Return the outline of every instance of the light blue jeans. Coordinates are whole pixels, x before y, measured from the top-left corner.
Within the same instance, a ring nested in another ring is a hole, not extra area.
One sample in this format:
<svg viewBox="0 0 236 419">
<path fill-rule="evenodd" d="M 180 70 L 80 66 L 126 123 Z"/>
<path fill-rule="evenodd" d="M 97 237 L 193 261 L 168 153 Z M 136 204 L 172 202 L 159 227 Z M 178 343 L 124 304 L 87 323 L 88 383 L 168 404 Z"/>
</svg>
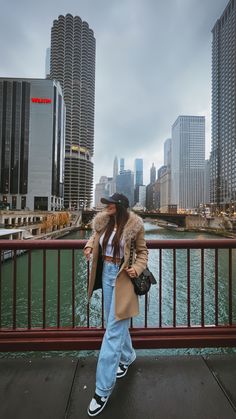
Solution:
<svg viewBox="0 0 236 419">
<path fill-rule="evenodd" d="M 105 261 L 103 267 L 103 273 L 102 277 L 104 301 L 104 306 L 106 326 L 106 331 L 104 335 L 97 364 L 96 379 L 96 393 L 100 396 L 107 396 L 111 393 L 116 381 L 116 374 L 120 362 L 127 365 L 133 362 L 136 356 L 129 333 L 129 327 L 130 319 L 116 320 L 115 315 L 115 283 L 118 271 L 119 271 L 119 266 Z"/>
</svg>

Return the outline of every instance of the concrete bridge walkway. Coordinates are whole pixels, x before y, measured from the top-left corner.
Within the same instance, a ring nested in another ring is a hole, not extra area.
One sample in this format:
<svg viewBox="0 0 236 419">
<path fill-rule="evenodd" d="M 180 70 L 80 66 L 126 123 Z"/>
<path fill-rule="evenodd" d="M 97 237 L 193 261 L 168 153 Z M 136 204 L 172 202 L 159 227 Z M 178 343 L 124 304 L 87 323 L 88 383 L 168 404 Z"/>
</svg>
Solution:
<svg viewBox="0 0 236 419">
<path fill-rule="evenodd" d="M 105 409 L 98 417 L 102 419 L 216 419 L 236 419 L 236 353 L 235 355 L 185 356 L 138 357 L 136 361 L 130 368 L 127 375 L 118 381 Z M 94 391 L 94 385 L 96 362 L 96 358 L 76 358 L 36 358 L 0 359 L 0 419 L 83 419 L 88 418 L 87 407 Z"/>
</svg>

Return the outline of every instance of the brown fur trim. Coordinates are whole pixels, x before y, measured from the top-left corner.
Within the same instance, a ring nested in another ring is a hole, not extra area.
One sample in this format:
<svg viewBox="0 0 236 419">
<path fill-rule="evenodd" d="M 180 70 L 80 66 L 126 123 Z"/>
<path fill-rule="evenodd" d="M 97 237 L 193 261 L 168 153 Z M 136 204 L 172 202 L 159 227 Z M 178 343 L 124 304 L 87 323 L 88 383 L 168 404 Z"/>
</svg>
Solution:
<svg viewBox="0 0 236 419">
<path fill-rule="evenodd" d="M 144 228 L 143 221 L 141 218 L 131 211 L 130 210 L 129 217 L 129 218 L 125 226 L 123 233 L 123 237 L 124 241 L 128 241 L 132 239 L 135 239 L 136 235 Z M 93 231 L 100 233 L 101 231 L 105 230 L 106 227 L 109 221 L 109 216 L 103 211 L 99 213 L 94 217 L 92 224 Z"/>
</svg>

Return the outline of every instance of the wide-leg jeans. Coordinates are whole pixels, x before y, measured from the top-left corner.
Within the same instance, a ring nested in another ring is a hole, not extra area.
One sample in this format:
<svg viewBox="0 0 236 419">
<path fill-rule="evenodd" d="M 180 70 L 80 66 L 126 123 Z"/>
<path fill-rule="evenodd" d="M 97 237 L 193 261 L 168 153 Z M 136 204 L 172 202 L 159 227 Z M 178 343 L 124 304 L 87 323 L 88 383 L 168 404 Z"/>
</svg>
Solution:
<svg viewBox="0 0 236 419">
<path fill-rule="evenodd" d="M 116 381 L 116 374 L 120 362 L 127 365 L 133 362 L 136 357 L 135 351 L 132 346 L 132 342 L 130 337 L 129 330 L 130 319 L 116 320 L 115 315 L 115 283 L 118 271 L 119 271 L 119 265 L 104 261 L 102 280 L 103 285 L 104 305 L 104 310 L 106 325 L 106 331 L 104 335 L 98 359 L 96 375 L 96 393 L 100 396 L 107 396 L 111 393 Z"/>
</svg>

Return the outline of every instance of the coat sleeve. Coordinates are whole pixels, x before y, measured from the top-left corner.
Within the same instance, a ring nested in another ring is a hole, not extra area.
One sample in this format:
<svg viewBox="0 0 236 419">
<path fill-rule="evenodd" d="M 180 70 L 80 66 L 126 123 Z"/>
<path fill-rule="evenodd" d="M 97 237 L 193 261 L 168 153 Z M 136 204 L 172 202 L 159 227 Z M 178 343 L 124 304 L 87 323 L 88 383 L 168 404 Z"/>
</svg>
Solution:
<svg viewBox="0 0 236 419">
<path fill-rule="evenodd" d="M 96 233 L 95 231 L 89 239 L 84 248 L 84 249 L 89 247 L 89 248 L 93 249 L 94 242 L 96 234 Z"/>
<path fill-rule="evenodd" d="M 135 244 L 136 250 L 135 248 L 136 256 L 135 260 L 133 264 L 134 265 L 132 265 L 136 272 L 137 272 L 138 276 L 143 272 L 147 265 L 148 259 L 148 251 L 144 237 L 144 228 L 142 228 L 136 237 Z"/>
</svg>

